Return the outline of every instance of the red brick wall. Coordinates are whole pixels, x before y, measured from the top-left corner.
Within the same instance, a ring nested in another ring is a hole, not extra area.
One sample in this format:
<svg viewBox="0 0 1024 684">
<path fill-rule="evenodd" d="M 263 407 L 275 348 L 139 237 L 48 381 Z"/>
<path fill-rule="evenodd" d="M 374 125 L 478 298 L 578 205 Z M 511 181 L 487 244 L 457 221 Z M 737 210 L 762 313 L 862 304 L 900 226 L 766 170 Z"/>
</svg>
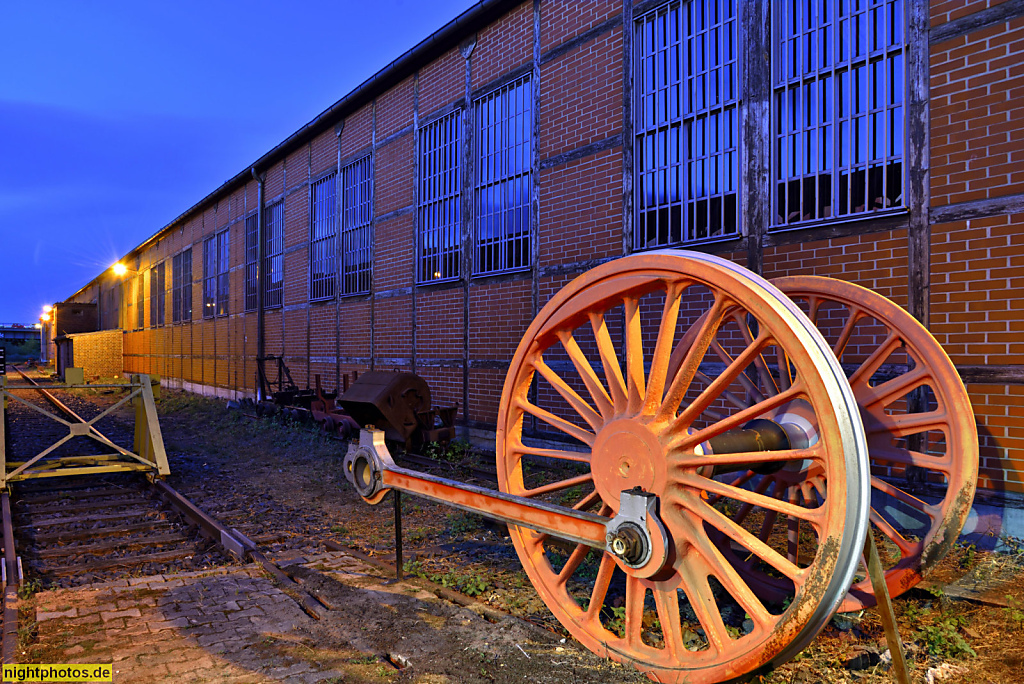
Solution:
<svg viewBox="0 0 1024 684">
<path fill-rule="evenodd" d="M 938 26 L 948 22 L 1000 4 L 1006 0 L 933 0 L 930 5 L 930 16 L 931 26 Z"/>
<path fill-rule="evenodd" d="M 966 36 L 949 40 L 931 47 L 931 195 L 934 206 L 1024 192 L 1024 127 L 1020 124 L 1024 117 L 1024 17 L 973 32 Z"/>
<path fill-rule="evenodd" d="M 532 60 L 533 52 L 533 10 L 532 3 L 526 2 L 495 23 L 480 32 L 472 56 L 472 70 L 471 81 L 474 89 L 484 86 L 504 74 L 514 70 Z"/>
<path fill-rule="evenodd" d="M 414 286 L 413 269 L 416 223 L 413 179 L 415 132 L 383 141 L 440 110 L 464 98 L 467 67 L 476 90 L 532 63 L 534 52 L 534 3 L 523 3 L 479 32 L 469 63 L 453 48 L 346 117 L 340 138 L 331 125 L 266 169 L 265 199 L 285 197 L 285 307 L 266 313 L 266 352 L 285 355 L 296 383 L 303 387 L 318 372 L 329 390 L 339 374 L 371 368 L 414 367 L 433 387 L 436 404 L 463 402 L 463 373 L 469 373 L 467 417 L 473 425 L 493 425 L 508 362 L 535 312 L 578 273 L 569 265 L 623 254 L 623 145 L 566 161 L 575 150 L 622 134 L 623 41 L 632 27 L 613 24 L 623 9 L 618 0 L 541 0 L 539 48 L 544 55 L 606 21 L 611 29 L 542 63 L 539 84 L 538 190 L 536 304 L 531 272 L 475 280 L 443 288 Z M 1017 19 L 931 46 L 931 196 L 934 207 L 1024 192 L 1024 59 L 1024 20 Z M 193 249 L 193 322 L 171 326 L 169 297 L 166 327 L 124 334 L 124 368 L 159 372 L 197 384 L 252 391 L 255 368 L 255 315 L 244 313 L 244 217 L 257 203 L 255 181 L 212 199 L 145 251 L 139 263 L 142 270 L 166 259 L 168 286 L 172 277 L 169 258 L 189 244 Z M 1024 314 L 1014 294 L 1022 289 L 1024 214 L 933 226 L 931 314 L 932 330 L 958 364 L 1018 364 L 1024 349 Z M 357 154 L 369 152 L 374 141 L 374 294 L 309 304 L 309 181 Z M 864 233 L 766 248 L 763 259 L 766 278 L 797 274 L 827 275 L 861 284 L 906 306 L 908 299 L 907 231 L 868 228 Z M 982 438 L 982 485 L 1021 491 L 1024 436 L 1020 387 L 970 385 Z M 232 260 L 230 316 L 213 320 L 202 319 L 203 239 L 230 225 Z M 932 26 L 999 3 L 994 0 L 933 1 Z M 463 369 L 467 328 L 471 369 Z M 741 250 L 723 256 L 745 264 Z"/>
</svg>

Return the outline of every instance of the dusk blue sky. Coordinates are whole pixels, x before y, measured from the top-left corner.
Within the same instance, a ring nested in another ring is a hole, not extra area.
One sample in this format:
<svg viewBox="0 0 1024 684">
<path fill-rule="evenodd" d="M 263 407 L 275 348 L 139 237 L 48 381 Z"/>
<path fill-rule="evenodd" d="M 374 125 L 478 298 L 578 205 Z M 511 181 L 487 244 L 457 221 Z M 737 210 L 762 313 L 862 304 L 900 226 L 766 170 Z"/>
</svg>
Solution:
<svg viewBox="0 0 1024 684">
<path fill-rule="evenodd" d="M 79 2 L 5 3 L 0 18 L 0 225 L 0 323 L 35 323 L 44 304 L 67 298 L 97 274 L 408 49 L 475 3 L 471 0 L 404 0 L 228 3 L 227 2 Z"/>
</svg>

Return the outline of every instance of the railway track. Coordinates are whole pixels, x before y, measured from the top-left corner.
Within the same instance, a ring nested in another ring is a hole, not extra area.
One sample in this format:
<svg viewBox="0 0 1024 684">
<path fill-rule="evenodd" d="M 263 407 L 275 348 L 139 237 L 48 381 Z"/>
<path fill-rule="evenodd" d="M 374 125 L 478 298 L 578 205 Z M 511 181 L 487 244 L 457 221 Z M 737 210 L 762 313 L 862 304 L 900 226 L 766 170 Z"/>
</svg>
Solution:
<svg viewBox="0 0 1024 684">
<path fill-rule="evenodd" d="M 259 550 L 255 542 L 205 512 L 153 473 L 109 473 L 100 475 L 44 478 L 12 483 L 2 497 L 4 563 L 3 568 L 4 600 L 2 638 L 3 662 L 14 662 L 18 638 L 17 609 L 18 588 L 25 581 L 47 585 L 70 586 L 131 576 L 163 574 L 240 562 L 258 562 L 309 615 L 317 619 L 328 606 L 302 588 L 296 581 Z M 101 396 L 85 398 L 67 390 L 48 390 L 44 384 L 15 367 L 21 378 L 35 387 L 20 391 L 41 394 L 54 409 L 71 420 L 85 422 L 81 415 L 96 415 L 115 403 Z M 8 406 L 15 432 L 6 431 L 7 447 L 33 448 L 54 436 L 53 421 L 28 408 Z M 131 441 L 131 427 L 115 415 L 108 419 L 113 427 L 103 436 L 114 442 Z M 97 442 L 78 446 L 88 453 L 100 453 Z M 280 536 L 272 534 L 256 537 L 260 542 Z"/>
</svg>

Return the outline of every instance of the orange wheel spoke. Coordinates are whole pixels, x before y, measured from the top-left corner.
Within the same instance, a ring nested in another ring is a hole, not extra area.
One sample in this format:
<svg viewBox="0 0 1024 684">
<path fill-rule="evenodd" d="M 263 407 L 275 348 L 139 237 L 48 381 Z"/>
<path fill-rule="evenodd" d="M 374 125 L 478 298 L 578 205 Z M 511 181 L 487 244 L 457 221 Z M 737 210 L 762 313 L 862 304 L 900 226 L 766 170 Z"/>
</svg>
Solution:
<svg viewBox="0 0 1024 684">
<path fill-rule="evenodd" d="M 868 435 L 881 434 L 889 434 L 895 437 L 902 437 L 932 430 L 942 430 L 948 427 L 949 419 L 945 412 L 939 411 L 931 411 L 933 412 L 908 414 L 878 416 L 878 423 L 866 429 Z"/>
<path fill-rule="evenodd" d="M 761 335 L 753 344 L 749 346 L 717 377 L 696 398 L 671 424 L 670 429 L 677 430 L 687 427 L 707 408 L 718 398 L 721 394 L 750 363 L 753 357 L 760 353 L 762 349 L 770 343 L 770 338 Z"/>
<path fill-rule="evenodd" d="M 750 513 L 755 507 L 751 502 L 744 502 L 732 519 L 738 524 L 742 524 Z M 772 480 L 765 476 L 753 491 L 758 494 L 764 494 L 768 487 L 772 484 Z M 722 497 L 718 496 L 715 500 Z M 734 487 L 736 485 L 728 485 Z"/>
<path fill-rule="evenodd" d="M 774 530 L 774 527 L 778 517 L 778 513 L 775 511 L 766 511 L 758 534 L 758 538 L 763 542 L 767 542 Z"/>
<path fill-rule="evenodd" d="M 582 428 L 539 407 L 523 399 L 519 401 L 519 408 L 567 434 L 592 447 L 595 439 L 595 434 L 587 431 Z"/>
<path fill-rule="evenodd" d="M 558 578 L 559 584 L 564 585 L 568 580 L 574 574 L 590 551 L 591 547 L 579 543 L 570 555 L 565 564 L 559 573 Z"/>
<path fill-rule="evenodd" d="M 741 373 L 735 378 L 756 401 L 760 401 L 766 398 L 766 395 L 761 392 L 745 373 Z M 712 349 L 720 359 L 727 365 L 731 364 L 734 360 L 732 356 L 723 348 L 719 342 L 715 341 L 712 346 Z M 750 405 L 750 402 L 743 402 L 737 405 L 741 408 L 745 408 Z M 726 396 L 732 394 L 727 392 Z M 762 355 L 758 353 L 758 358 Z M 754 360 L 756 363 L 756 356 Z"/>
<path fill-rule="evenodd" d="M 740 427 L 751 420 L 789 402 L 796 397 L 803 391 L 801 385 L 795 385 L 789 389 L 730 416 L 724 417 L 716 423 L 689 435 L 683 431 L 684 425 L 679 426 L 677 435 L 669 442 L 668 449 L 675 451 L 686 451 L 697 445 L 729 430 Z M 676 432 L 670 425 L 669 430 Z"/>
<path fill-rule="evenodd" d="M 808 508 L 749 490 L 730 486 L 712 479 L 693 474 L 684 474 L 675 478 L 678 484 L 713 493 L 741 502 L 749 503 L 767 510 L 772 510 L 790 517 L 806 520 L 816 525 L 821 523 L 822 511 L 817 508 Z"/>
<path fill-rule="evenodd" d="M 673 587 L 665 588 L 655 587 L 652 591 L 660 624 L 661 624 L 665 646 L 671 657 L 678 660 L 685 650 L 681 628 L 678 591 Z"/>
<path fill-rule="evenodd" d="M 872 487 L 889 495 L 901 502 L 931 517 L 935 515 L 933 507 L 901 489 L 877 477 L 871 477 L 871 483 Z"/>
<path fill-rule="evenodd" d="M 626 580 L 625 615 L 625 638 L 630 647 L 635 649 L 642 646 L 642 622 L 643 618 L 646 588 L 641 580 L 632 576 L 627 576 Z"/>
<path fill-rule="evenodd" d="M 726 390 L 721 393 L 723 397 L 739 409 L 744 409 L 749 407 L 753 403 L 743 398 L 741 398 L 730 391 Z M 707 375 L 700 371 L 697 372 L 697 378 L 704 382 L 706 386 L 710 386 L 713 381 Z M 740 372 L 739 378 L 745 378 L 744 374 Z M 707 409 L 703 412 L 706 413 Z"/>
<path fill-rule="evenodd" d="M 789 360 L 785 352 L 781 346 L 776 345 L 776 356 L 779 375 L 779 385 L 780 391 L 784 391 L 790 388 L 793 382 L 793 378 L 791 376 L 791 372 Z"/>
<path fill-rule="evenodd" d="M 953 458 L 949 455 L 942 457 L 930 454 L 925 454 L 917 451 L 893 447 L 870 447 L 870 456 L 872 460 L 882 461 L 930 469 L 948 473 L 954 468 Z"/>
<path fill-rule="evenodd" d="M 799 566 L 799 536 L 800 518 L 790 515 L 787 521 L 787 556 L 789 561 Z M 798 488 L 792 487 L 789 492 L 788 503 L 792 506 L 797 506 L 797 498 Z"/>
<path fill-rule="evenodd" d="M 552 449 L 536 448 L 531 447 L 520 444 L 515 444 L 510 447 L 511 452 L 523 455 L 531 455 L 568 461 L 585 463 L 589 463 L 591 459 L 591 452 L 581 452 Z"/>
<path fill-rule="evenodd" d="M 589 619 L 592 620 L 598 619 L 600 611 L 603 606 L 616 565 L 610 554 L 605 553 L 600 562 L 598 571 L 591 594 L 590 601 L 586 612 Z"/>
<path fill-rule="evenodd" d="M 892 353 L 901 345 L 902 341 L 894 332 L 890 332 L 882 344 L 874 350 L 849 378 L 849 383 L 857 393 L 859 384 L 867 384 L 870 379 Z"/>
<path fill-rule="evenodd" d="M 690 605 L 703 629 L 711 650 L 716 655 L 724 652 L 730 640 L 713 594 L 705 576 L 694 577 L 689 573 L 681 573 L 684 591 L 689 601 Z"/>
<path fill-rule="evenodd" d="M 696 540 L 712 573 L 731 596 L 749 615 L 752 620 L 760 627 L 768 627 L 774 621 L 766 609 L 734 567 L 723 557 L 720 550 L 705 537 Z"/>
<path fill-rule="evenodd" d="M 611 418 L 614 414 L 614 407 L 611 399 L 590 363 L 570 333 L 559 334 L 559 339 L 588 390 L 598 410 L 606 420 Z"/>
<path fill-rule="evenodd" d="M 573 509 L 585 511 L 598 501 L 601 501 L 600 493 L 596 490 L 587 495 L 577 503 L 572 506 Z"/>
<path fill-rule="evenodd" d="M 590 483 L 593 481 L 592 475 L 589 473 L 582 475 L 551 483 L 527 490 L 521 496 L 534 497 L 553 492 L 560 491 L 579 485 Z"/>
<path fill-rule="evenodd" d="M 626 411 L 628 401 L 626 384 L 621 369 L 614 345 L 611 339 L 604 316 L 596 313 L 591 313 L 590 320 L 595 336 L 600 357 L 616 413 L 620 414 Z"/>
<path fill-rule="evenodd" d="M 927 368 L 920 366 L 908 372 L 873 387 L 859 384 L 855 396 L 860 406 L 866 408 L 877 406 L 888 406 L 918 387 L 926 383 L 931 378 Z"/>
<path fill-rule="evenodd" d="M 795 449 L 761 452 L 744 452 L 700 455 L 687 453 L 672 456 L 672 464 L 680 468 L 691 469 L 709 465 L 757 465 L 761 464 L 803 460 L 811 460 L 820 461 L 824 455 L 824 451 L 816 446 L 805 449 Z"/>
<path fill-rule="evenodd" d="M 674 340 L 675 329 L 678 321 L 678 314 L 680 309 L 682 288 L 679 284 L 673 283 L 666 289 L 666 300 L 664 305 L 657 339 L 651 363 L 651 368 L 648 378 L 646 394 L 642 412 L 646 415 L 653 415 L 663 398 Z"/>
<path fill-rule="evenodd" d="M 916 544 L 905 538 L 873 507 L 870 514 L 870 520 L 876 527 L 880 531 L 900 549 L 902 556 L 906 556 L 910 555 L 916 551 L 916 547 L 924 544 Z"/>
<path fill-rule="evenodd" d="M 595 432 L 599 431 L 604 424 L 604 418 L 595 410 L 541 359 L 537 358 L 533 362 L 533 366 L 569 404 L 591 427 Z"/>
<path fill-rule="evenodd" d="M 724 295 L 716 294 L 715 301 L 709 310 L 700 320 L 701 326 L 694 342 L 686 351 L 670 384 L 660 408 L 655 415 L 655 421 L 663 421 L 674 415 L 690 386 L 709 347 L 714 340 L 722 320 L 722 310 L 724 306 Z M 677 365 L 670 362 L 671 367 Z"/>
<path fill-rule="evenodd" d="M 841 359 L 847 345 L 852 335 L 854 329 L 857 323 L 863 314 L 859 309 L 854 308 L 849 310 L 849 316 L 833 348 L 833 352 L 837 359 Z"/>
<path fill-rule="evenodd" d="M 691 510 L 702 519 L 725 534 L 734 541 L 753 553 L 798 585 L 802 583 L 804 572 L 794 564 L 741 526 L 737 524 L 720 512 L 702 501 L 697 500 L 693 502 Z"/>
<path fill-rule="evenodd" d="M 774 395 L 780 393 L 780 388 L 772 376 L 764 359 L 763 354 L 758 354 L 753 361 L 765 392 L 769 395 Z M 749 346 L 753 344 L 754 338 L 746 321 L 743 313 L 735 313 L 732 318 L 737 324 L 744 339 L 746 345 Z"/>
<path fill-rule="evenodd" d="M 639 412 L 645 396 L 645 368 L 643 346 L 643 330 L 641 324 L 638 299 L 634 297 L 624 298 L 625 321 L 626 382 L 627 388 L 628 412 L 632 414 Z"/>
</svg>

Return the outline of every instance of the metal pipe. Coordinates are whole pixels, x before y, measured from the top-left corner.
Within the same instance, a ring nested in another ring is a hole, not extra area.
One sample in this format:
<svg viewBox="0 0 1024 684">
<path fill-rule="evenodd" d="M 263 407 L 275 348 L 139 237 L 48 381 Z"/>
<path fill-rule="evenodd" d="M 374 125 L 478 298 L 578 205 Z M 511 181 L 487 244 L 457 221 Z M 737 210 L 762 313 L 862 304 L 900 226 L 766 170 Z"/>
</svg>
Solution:
<svg viewBox="0 0 1024 684">
<path fill-rule="evenodd" d="M 257 181 L 258 187 L 257 210 L 257 239 L 256 288 L 257 320 L 257 364 L 263 358 L 265 349 L 265 304 L 264 299 L 265 281 L 264 265 L 266 257 L 264 204 L 265 198 L 265 174 L 258 175 L 255 166 L 250 169 L 253 178 Z M 259 382 L 259 374 L 257 374 L 257 391 L 256 401 L 264 400 L 262 383 Z"/>
</svg>

